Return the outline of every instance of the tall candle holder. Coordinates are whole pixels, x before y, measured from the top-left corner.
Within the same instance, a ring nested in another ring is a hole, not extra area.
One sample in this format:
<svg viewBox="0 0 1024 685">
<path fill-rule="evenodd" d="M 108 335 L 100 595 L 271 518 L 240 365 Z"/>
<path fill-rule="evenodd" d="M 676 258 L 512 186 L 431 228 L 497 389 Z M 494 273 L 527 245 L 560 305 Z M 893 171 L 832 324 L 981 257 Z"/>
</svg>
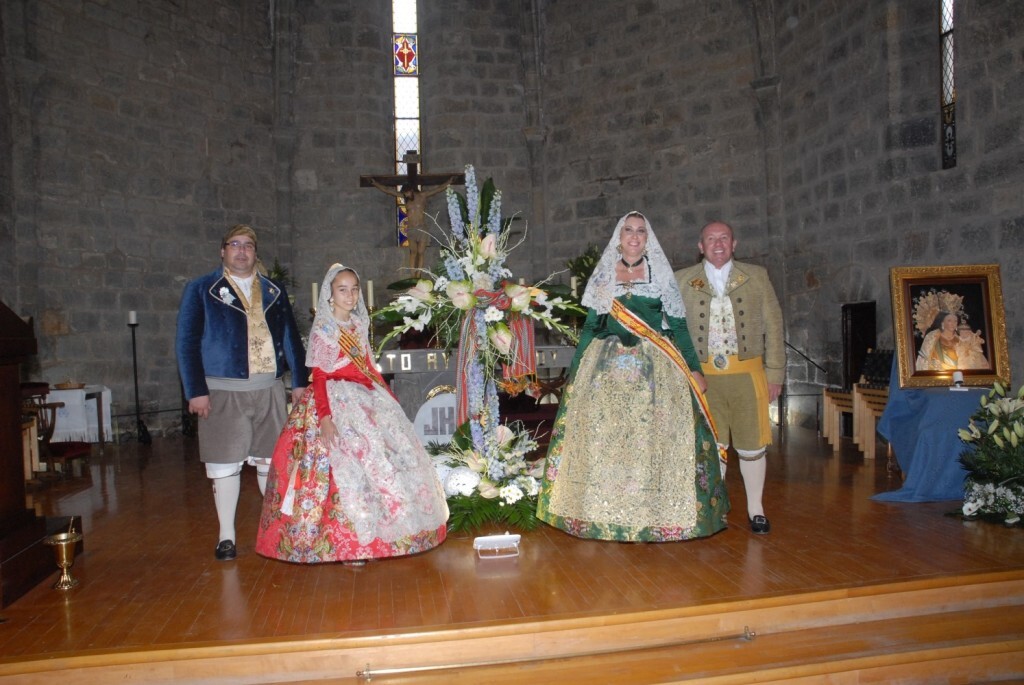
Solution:
<svg viewBox="0 0 1024 685">
<path fill-rule="evenodd" d="M 129 320 L 128 325 L 131 331 L 132 343 L 133 370 L 135 397 L 136 429 L 139 443 L 146 445 L 151 444 L 152 440 L 149 432 L 141 417 L 141 412 L 139 396 L 137 353 L 136 329 L 139 325 L 134 311 L 129 313 Z"/>
<path fill-rule="evenodd" d="M 374 313 L 375 309 L 372 304 L 368 306 L 368 337 L 369 349 L 372 357 L 376 358 L 375 349 L 374 322 Z"/>
</svg>

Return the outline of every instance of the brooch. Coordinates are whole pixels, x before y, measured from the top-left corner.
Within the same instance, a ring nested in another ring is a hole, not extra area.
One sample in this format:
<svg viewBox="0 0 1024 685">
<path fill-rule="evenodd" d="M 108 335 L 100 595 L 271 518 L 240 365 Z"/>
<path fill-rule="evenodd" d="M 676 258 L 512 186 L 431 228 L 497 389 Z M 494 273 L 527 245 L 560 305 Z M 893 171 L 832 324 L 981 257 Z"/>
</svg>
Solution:
<svg viewBox="0 0 1024 685">
<path fill-rule="evenodd" d="M 219 289 L 219 296 L 222 301 L 226 304 L 230 305 L 234 302 L 236 298 L 232 294 L 228 287 L 224 286 Z"/>
<path fill-rule="evenodd" d="M 703 289 L 706 284 L 704 280 L 700 278 L 696 278 L 690 281 L 691 288 L 699 289 Z"/>
</svg>

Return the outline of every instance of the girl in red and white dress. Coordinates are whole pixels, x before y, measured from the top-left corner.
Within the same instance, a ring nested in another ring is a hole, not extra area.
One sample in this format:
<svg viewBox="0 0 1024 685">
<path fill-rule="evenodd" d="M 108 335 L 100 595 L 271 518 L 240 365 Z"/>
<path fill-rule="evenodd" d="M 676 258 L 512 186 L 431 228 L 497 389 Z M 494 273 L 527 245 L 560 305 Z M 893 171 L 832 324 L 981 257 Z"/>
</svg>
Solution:
<svg viewBox="0 0 1024 685">
<path fill-rule="evenodd" d="M 368 343 L 369 318 L 361 293 L 359 278 L 355 270 L 336 264 L 329 269 L 322 284 L 315 320 L 310 335 L 306 364 L 313 372 L 311 382 L 300 402 L 294 406 L 274 451 L 255 549 L 264 556 L 297 563 L 354 562 L 412 554 L 432 549 L 445 540 L 448 511 L 443 490 L 431 461 L 404 412 L 376 368 Z"/>
</svg>

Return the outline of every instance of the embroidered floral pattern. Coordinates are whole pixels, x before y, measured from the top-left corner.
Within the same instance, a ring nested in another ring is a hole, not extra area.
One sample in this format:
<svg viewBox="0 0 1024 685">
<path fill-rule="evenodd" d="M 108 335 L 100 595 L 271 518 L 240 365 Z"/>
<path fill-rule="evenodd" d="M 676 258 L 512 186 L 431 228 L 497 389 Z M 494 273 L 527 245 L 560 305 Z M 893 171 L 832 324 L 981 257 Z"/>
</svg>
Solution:
<svg viewBox="0 0 1024 685">
<path fill-rule="evenodd" d="M 711 356 L 722 355 L 735 355 L 738 351 L 738 344 L 734 317 L 730 299 L 726 296 L 716 297 L 711 300 L 709 311 L 708 349 Z"/>
</svg>

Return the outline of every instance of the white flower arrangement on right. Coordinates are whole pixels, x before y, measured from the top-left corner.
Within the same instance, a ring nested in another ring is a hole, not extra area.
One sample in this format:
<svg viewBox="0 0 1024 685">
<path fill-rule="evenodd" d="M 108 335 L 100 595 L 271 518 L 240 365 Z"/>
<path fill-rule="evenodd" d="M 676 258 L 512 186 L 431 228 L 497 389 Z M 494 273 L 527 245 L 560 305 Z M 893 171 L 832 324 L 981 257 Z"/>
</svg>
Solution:
<svg viewBox="0 0 1024 685">
<path fill-rule="evenodd" d="M 973 414 L 967 427 L 959 429 L 958 435 L 968 448 L 961 454 L 960 461 L 969 472 L 965 480 L 965 493 L 962 511 L 965 516 L 993 515 L 1001 517 L 1007 525 L 1018 524 L 1024 516 L 1024 385 L 1015 396 L 1008 396 L 1002 385 L 997 382 L 989 393 L 982 396 L 979 409 Z"/>
</svg>

